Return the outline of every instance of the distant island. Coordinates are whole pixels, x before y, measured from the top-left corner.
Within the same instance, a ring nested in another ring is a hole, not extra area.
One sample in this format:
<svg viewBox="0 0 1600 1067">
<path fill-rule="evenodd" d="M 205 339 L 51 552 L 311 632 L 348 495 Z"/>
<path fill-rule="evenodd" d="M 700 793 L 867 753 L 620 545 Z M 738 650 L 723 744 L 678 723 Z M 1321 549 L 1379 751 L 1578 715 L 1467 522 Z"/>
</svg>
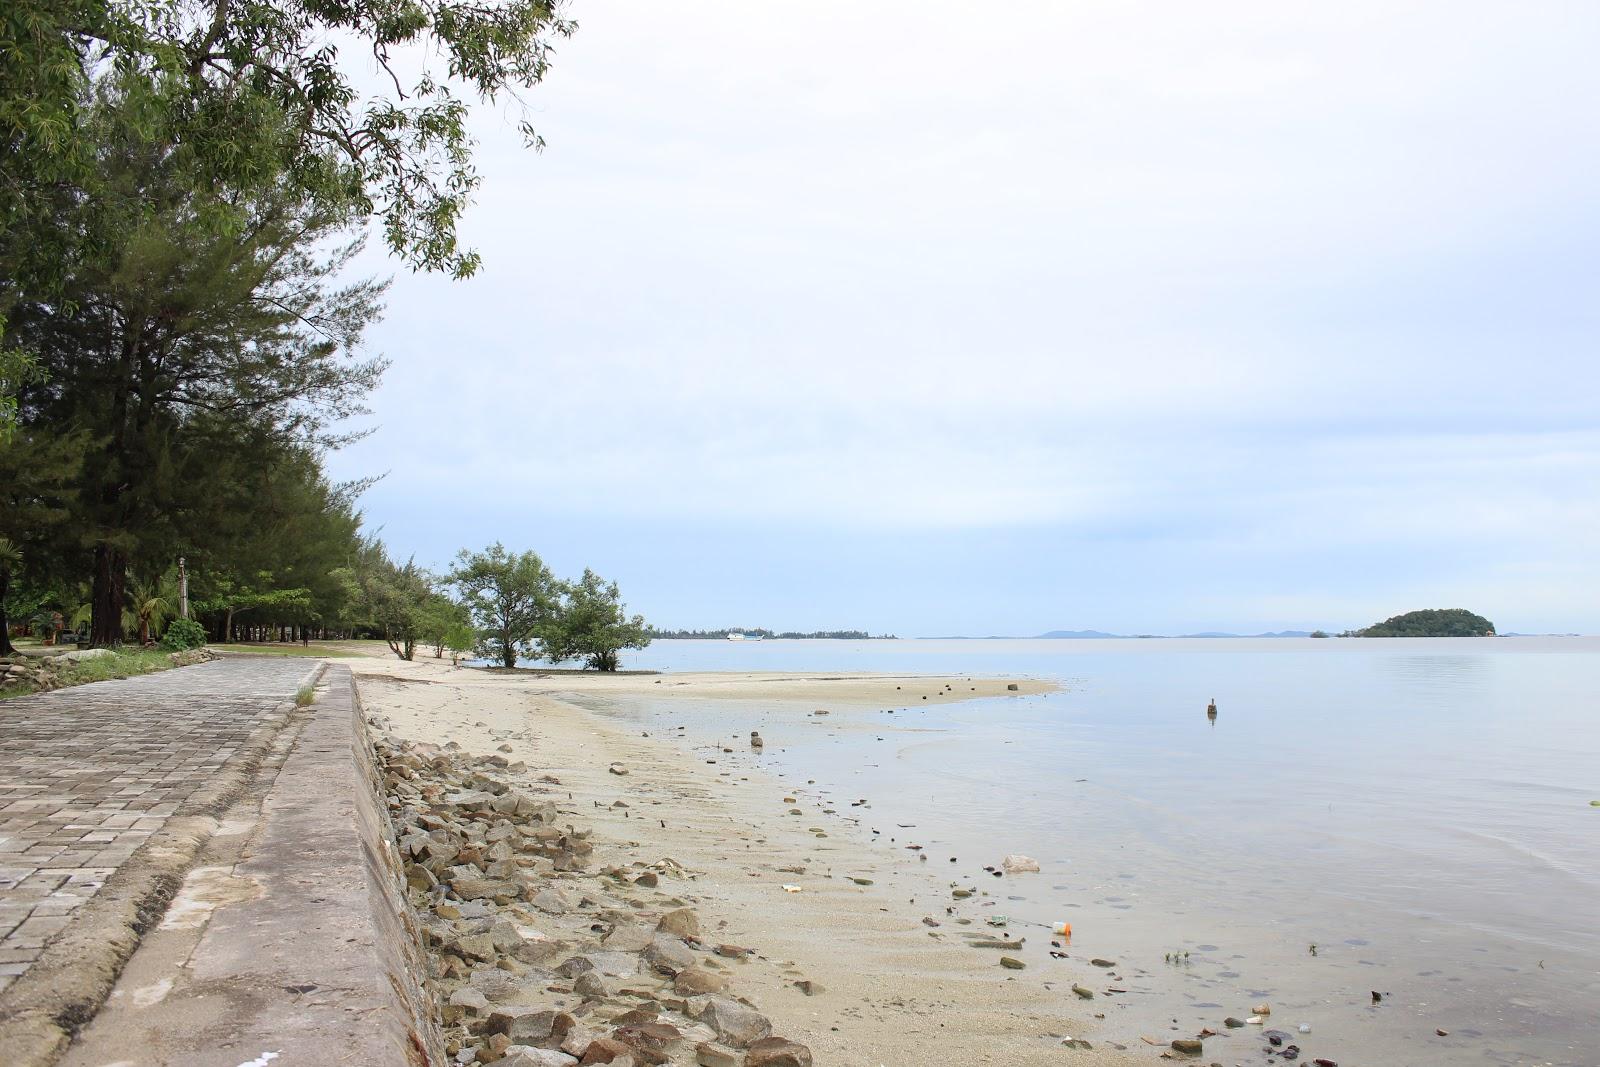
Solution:
<svg viewBox="0 0 1600 1067">
<path fill-rule="evenodd" d="M 1363 629 L 1351 632 L 1348 636 L 1381 638 L 1388 637 L 1459 637 L 1496 636 L 1495 625 L 1485 617 L 1463 609 L 1425 609 L 1398 615 Z"/>
<path fill-rule="evenodd" d="M 776 632 L 768 629 L 756 627 L 746 628 L 730 628 L 703 630 L 650 630 L 650 638 L 657 640 L 727 640 L 731 634 L 739 634 L 749 638 L 757 637 L 768 640 L 811 639 L 863 640 L 892 640 L 897 638 L 893 634 L 875 635 L 859 630 L 842 630 L 803 632 L 790 631 Z"/>
</svg>

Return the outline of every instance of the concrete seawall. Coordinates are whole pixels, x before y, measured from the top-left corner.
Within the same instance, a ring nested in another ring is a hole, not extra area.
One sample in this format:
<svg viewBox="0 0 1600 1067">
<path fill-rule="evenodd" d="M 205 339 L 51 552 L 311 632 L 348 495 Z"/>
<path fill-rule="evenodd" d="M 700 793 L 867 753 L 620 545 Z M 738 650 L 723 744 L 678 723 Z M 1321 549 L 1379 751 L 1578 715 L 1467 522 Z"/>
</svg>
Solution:
<svg viewBox="0 0 1600 1067">
<path fill-rule="evenodd" d="M 330 666 L 315 702 L 285 735 L 275 775 L 222 821 L 215 845 L 190 871 L 162 922 L 145 937 L 103 1010 L 63 1059 L 63 1067 L 105 1067 L 110 1064 L 216 1067 L 358 1064 L 373 1067 L 437 1067 L 447 1061 L 421 979 L 425 965 L 414 918 L 403 896 L 403 876 L 359 699 L 349 668 Z"/>
</svg>

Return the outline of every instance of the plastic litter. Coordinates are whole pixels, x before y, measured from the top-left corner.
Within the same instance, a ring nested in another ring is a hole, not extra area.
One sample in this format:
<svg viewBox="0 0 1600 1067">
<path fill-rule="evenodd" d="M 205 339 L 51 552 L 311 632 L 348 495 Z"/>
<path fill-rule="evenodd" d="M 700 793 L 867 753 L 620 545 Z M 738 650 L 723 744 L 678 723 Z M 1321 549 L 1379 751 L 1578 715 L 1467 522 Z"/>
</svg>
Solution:
<svg viewBox="0 0 1600 1067">
<path fill-rule="evenodd" d="M 992 915 L 986 921 L 987 925 L 994 927 L 1006 927 L 1008 923 L 1007 917 L 1003 915 Z"/>
<path fill-rule="evenodd" d="M 787 893 L 798 893 L 802 891 L 802 887 L 797 885 L 783 884 L 782 889 Z"/>
<path fill-rule="evenodd" d="M 1069 939 L 1072 935 L 1072 927 L 1070 923 L 1066 922 L 1059 922 L 1052 924 L 1051 928 L 1054 933 Z"/>
</svg>

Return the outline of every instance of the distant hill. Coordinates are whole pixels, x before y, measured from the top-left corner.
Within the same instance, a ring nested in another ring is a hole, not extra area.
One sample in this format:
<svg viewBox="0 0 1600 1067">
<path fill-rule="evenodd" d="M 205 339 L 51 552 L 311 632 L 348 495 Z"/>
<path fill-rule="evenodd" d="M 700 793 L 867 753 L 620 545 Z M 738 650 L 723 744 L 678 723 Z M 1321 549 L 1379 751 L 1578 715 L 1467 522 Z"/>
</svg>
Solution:
<svg viewBox="0 0 1600 1067">
<path fill-rule="evenodd" d="M 1426 609 L 1398 615 L 1353 633 L 1356 637 L 1456 637 L 1495 636 L 1494 623 L 1484 617 L 1464 609 Z"/>
<path fill-rule="evenodd" d="M 1037 635 L 1042 639 L 1102 639 L 1119 637 L 1120 635 L 1094 630 L 1057 630 Z"/>
<path fill-rule="evenodd" d="M 1240 638 L 1244 637 L 1271 638 L 1311 637 L 1312 631 L 1291 630 L 1256 634 L 1240 634 L 1228 632 L 1203 632 L 1178 635 L 1184 638 Z M 1104 639 L 1124 637 L 1131 635 L 1121 635 L 1095 630 L 1057 630 L 1038 635 L 1039 639 Z M 1152 638 L 1160 635 L 1141 634 L 1136 636 L 1142 638 Z"/>
<path fill-rule="evenodd" d="M 1239 634 L 1228 632 L 1203 632 L 1180 635 L 1183 637 L 1192 638 L 1300 638 L 1312 636 L 1312 631 L 1287 630 L 1254 634 Z"/>
</svg>

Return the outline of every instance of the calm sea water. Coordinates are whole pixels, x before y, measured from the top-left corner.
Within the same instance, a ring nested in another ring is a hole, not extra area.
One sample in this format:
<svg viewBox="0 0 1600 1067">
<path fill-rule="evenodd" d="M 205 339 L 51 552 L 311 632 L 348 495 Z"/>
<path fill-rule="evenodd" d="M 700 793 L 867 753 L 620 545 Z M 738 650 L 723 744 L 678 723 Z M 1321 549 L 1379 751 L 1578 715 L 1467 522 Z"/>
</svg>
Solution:
<svg viewBox="0 0 1600 1067">
<path fill-rule="evenodd" d="M 1192 1030 L 1267 998 L 1278 1027 L 1313 1026 L 1297 1039 L 1307 1053 L 1351 1064 L 1600 1064 L 1600 810 L 1588 802 L 1600 798 L 1600 638 L 1440 640 L 1247 640 L 660 642 L 632 656 L 626 666 L 674 670 L 874 671 L 1024 675 L 1061 680 L 1063 692 L 920 708 L 912 690 L 895 716 L 869 709 L 882 731 L 755 707 L 768 747 L 760 762 L 826 800 L 869 799 L 860 831 L 890 850 L 915 840 L 930 854 L 930 875 L 989 890 L 1017 928 L 1064 919 L 1074 925 L 1073 958 L 1117 957 L 1129 993 L 1107 1003 L 1107 1036 Z M 645 701 L 610 709 L 658 726 L 689 723 L 691 738 L 715 730 L 728 711 L 714 702 Z M 991 882 L 979 868 L 1015 851 L 1040 859 L 1042 874 Z M 1236 1034 L 1207 1053 L 1229 1063 L 1261 1062 L 1260 1040 Z M 1043 958 L 1048 939 L 1033 936 L 1028 948 Z M 1213 697 L 1221 710 L 1214 724 L 1204 714 Z M 1166 964 L 1167 952 L 1189 952 L 1184 963 Z"/>
</svg>

